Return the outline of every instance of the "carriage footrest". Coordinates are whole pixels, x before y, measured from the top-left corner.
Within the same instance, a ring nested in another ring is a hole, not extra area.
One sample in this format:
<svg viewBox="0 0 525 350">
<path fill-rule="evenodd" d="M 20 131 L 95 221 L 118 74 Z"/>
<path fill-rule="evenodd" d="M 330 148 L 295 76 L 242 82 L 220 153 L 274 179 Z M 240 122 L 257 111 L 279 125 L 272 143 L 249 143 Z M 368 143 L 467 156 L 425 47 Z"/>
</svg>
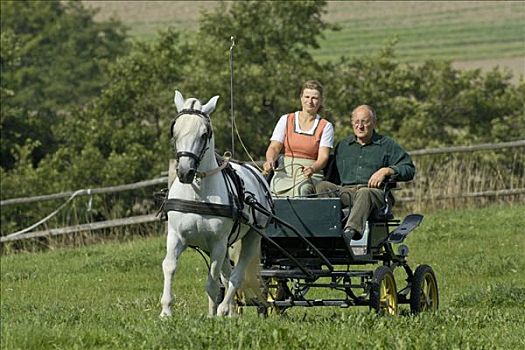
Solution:
<svg viewBox="0 0 525 350">
<path fill-rule="evenodd" d="M 309 270 L 315 278 L 328 277 L 370 277 L 371 274 L 370 271 L 364 270 L 338 271 L 320 270 Z M 296 269 L 292 270 L 268 269 L 262 269 L 261 272 L 261 276 L 271 278 L 273 277 L 278 278 L 290 278 L 309 279 L 302 271 Z"/>
<path fill-rule="evenodd" d="M 406 216 L 403 221 L 395 230 L 391 232 L 387 241 L 389 243 L 401 243 L 411 231 L 415 229 L 419 225 L 423 219 L 423 215 L 417 214 L 411 214 Z"/>
<path fill-rule="evenodd" d="M 295 300 L 287 299 L 289 300 L 273 301 L 270 303 L 278 307 L 285 307 L 300 306 L 305 307 L 322 306 L 341 307 L 345 308 L 351 306 L 362 306 L 367 305 L 370 303 L 363 299 L 358 299 L 354 300 L 350 299 L 337 300 L 335 299 L 331 300 L 323 299 L 299 300 Z"/>
</svg>

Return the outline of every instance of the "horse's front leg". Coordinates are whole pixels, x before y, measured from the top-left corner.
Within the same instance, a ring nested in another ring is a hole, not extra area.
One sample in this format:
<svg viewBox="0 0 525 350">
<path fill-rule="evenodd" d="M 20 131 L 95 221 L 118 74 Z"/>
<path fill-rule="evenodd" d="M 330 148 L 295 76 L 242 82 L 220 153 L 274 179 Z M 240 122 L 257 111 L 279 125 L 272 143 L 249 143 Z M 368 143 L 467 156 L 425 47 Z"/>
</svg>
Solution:
<svg viewBox="0 0 525 350">
<path fill-rule="evenodd" d="M 223 302 L 225 294 L 228 287 L 232 271 L 232 263 L 231 263 L 229 255 L 227 253 L 225 260 L 224 259 L 221 275 L 221 284 L 224 292 L 222 295 L 222 299 L 218 302 Z M 237 310 L 235 307 L 235 305 L 231 305 L 231 310 L 233 311 L 229 314 L 233 315 L 237 314 Z"/>
<path fill-rule="evenodd" d="M 217 308 L 221 285 L 220 282 L 221 272 L 223 269 L 223 264 L 226 263 L 225 261 L 227 250 L 227 242 L 218 242 L 212 247 L 210 255 L 210 268 L 207 281 L 206 288 L 208 296 L 209 302 L 209 316 L 213 316 L 217 314 Z"/>
<path fill-rule="evenodd" d="M 171 308 L 172 298 L 171 291 L 172 279 L 176 269 L 179 256 L 186 247 L 180 239 L 179 239 L 171 229 L 168 231 L 167 242 L 167 252 L 162 264 L 164 277 L 164 282 L 163 293 L 161 299 L 162 310 L 160 315 L 161 317 L 172 316 Z"/>
</svg>

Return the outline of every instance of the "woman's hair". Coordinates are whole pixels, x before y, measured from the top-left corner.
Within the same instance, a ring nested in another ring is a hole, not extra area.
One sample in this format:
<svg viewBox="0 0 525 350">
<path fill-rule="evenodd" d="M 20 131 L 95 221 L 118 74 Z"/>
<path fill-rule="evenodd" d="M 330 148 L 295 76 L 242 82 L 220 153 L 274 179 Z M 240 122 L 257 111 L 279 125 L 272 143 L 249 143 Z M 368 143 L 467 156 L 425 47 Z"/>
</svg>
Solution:
<svg viewBox="0 0 525 350">
<path fill-rule="evenodd" d="M 318 112 L 322 112 L 324 109 L 324 89 L 321 83 L 317 80 L 307 80 L 309 81 L 304 82 L 301 89 L 300 93 L 300 97 L 302 97 L 302 95 L 305 89 L 311 89 L 319 91 L 321 99 L 321 102 L 319 107 Z"/>
</svg>

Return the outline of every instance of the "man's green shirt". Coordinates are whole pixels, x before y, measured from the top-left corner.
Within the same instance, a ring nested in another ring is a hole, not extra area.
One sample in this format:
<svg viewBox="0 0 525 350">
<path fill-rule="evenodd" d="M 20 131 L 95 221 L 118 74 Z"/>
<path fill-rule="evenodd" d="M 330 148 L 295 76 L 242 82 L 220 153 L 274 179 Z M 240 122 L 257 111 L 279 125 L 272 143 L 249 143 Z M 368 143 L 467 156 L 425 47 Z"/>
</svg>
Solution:
<svg viewBox="0 0 525 350">
<path fill-rule="evenodd" d="M 366 184 L 373 173 L 383 167 L 389 167 L 393 169 L 395 179 L 399 181 L 407 181 L 412 180 L 415 174 L 415 168 L 408 153 L 391 138 L 374 132 L 371 142 L 365 145 L 359 144 L 354 135 L 350 136 L 343 140 L 336 146 L 335 153 L 336 163 L 342 185 L 347 185 Z"/>
</svg>

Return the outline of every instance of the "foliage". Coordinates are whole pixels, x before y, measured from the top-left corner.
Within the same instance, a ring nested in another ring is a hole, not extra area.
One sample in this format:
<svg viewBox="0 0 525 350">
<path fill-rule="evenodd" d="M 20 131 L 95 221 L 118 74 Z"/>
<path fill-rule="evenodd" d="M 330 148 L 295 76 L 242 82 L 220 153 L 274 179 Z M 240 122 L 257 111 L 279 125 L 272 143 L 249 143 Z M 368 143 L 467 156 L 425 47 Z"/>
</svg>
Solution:
<svg viewBox="0 0 525 350">
<path fill-rule="evenodd" d="M 183 47 L 179 45 L 179 36 L 169 31 L 162 35 L 158 42 L 148 44 L 136 43 L 131 54 L 120 59 L 109 68 L 109 85 L 94 102 L 84 110 L 76 112 L 76 118 L 67 119 L 57 130 L 56 134 L 63 144 L 67 146 L 66 153 L 70 155 L 70 164 L 78 169 L 79 174 L 90 169 L 94 174 L 69 185 L 74 187 L 84 184 L 94 185 L 124 183 L 156 176 L 165 169 L 169 155 L 168 150 L 168 139 L 166 131 L 170 121 L 169 116 L 173 116 L 174 109 L 170 103 L 174 91 L 171 87 L 177 85 L 182 79 L 182 68 L 186 60 L 182 53 Z M 81 152 L 90 151 L 100 155 L 99 167 L 93 168 L 93 162 L 85 161 Z M 60 164 L 64 158 L 57 156 L 52 158 L 52 164 L 47 165 L 50 169 Z"/>
<path fill-rule="evenodd" d="M 256 153 L 261 154 L 267 142 L 267 137 L 277 117 L 274 112 L 285 108 L 277 107 L 275 102 L 263 103 L 264 98 L 277 100 L 282 104 L 293 95 L 293 105 L 297 104 L 299 79 L 294 73 L 312 68 L 297 63 L 302 59 L 315 65 L 305 48 L 316 46 L 300 25 L 288 20 L 289 12 L 301 12 L 303 21 L 310 20 L 309 33 L 318 34 L 327 27 L 319 20 L 323 2 L 291 3 L 285 6 L 274 3 L 247 2 L 234 4 L 226 17 L 219 11 L 204 17 L 200 39 L 186 44 L 178 34 L 171 31 L 162 32 L 158 41 L 151 43 L 136 43 L 130 54 L 109 65 L 109 83 L 99 96 L 81 108 L 72 110 L 71 115 L 53 129 L 53 136 L 62 147 L 41 161 L 35 171 L 25 168 L 23 177 L 17 169 L 5 176 L 2 185 L 2 195 L 16 196 L 27 195 L 36 188 L 48 187 L 42 192 L 64 191 L 74 189 L 138 181 L 156 176 L 167 167 L 167 161 L 170 157 L 168 128 L 174 115 L 172 101 L 174 89 L 180 89 L 187 97 L 194 96 L 206 99 L 218 93 L 223 97 L 220 107 L 213 116 L 218 146 L 226 148 L 227 133 L 221 132 L 227 123 L 227 103 L 229 75 L 224 51 L 216 43 L 225 32 L 252 33 L 240 35 L 237 39 L 239 46 L 259 47 L 261 38 L 267 40 L 265 57 L 261 58 L 257 51 L 243 49 L 239 55 L 240 79 L 236 86 L 242 86 L 248 97 L 235 108 L 240 116 L 239 129 L 244 136 L 254 134 L 253 146 L 258 146 Z M 265 13 L 264 17 L 274 18 L 272 23 L 251 24 L 251 14 Z M 1 214 L 9 219 L 3 223 L 15 220 L 27 222 L 27 218 L 18 217 L 8 210 Z M 275 119 L 267 123 L 259 123 L 260 115 L 269 108 L 275 109 L 266 117 Z M 288 46 L 282 37 L 283 32 L 289 33 L 286 39 L 297 43 L 291 53 L 287 53 Z M 254 31 L 240 30 L 248 25 L 253 25 Z M 277 63 L 283 67 L 275 72 Z M 300 69 L 288 70 L 296 66 Z"/>
<path fill-rule="evenodd" d="M 173 114 L 173 107 L 164 101 L 172 100 L 173 87 L 181 78 L 180 68 L 185 60 L 177 43 L 179 36 L 168 30 L 157 43 L 145 44 L 137 43 L 131 54 L 118 60 L 108 68 L 109 84 L 93 102 L 71 112 L 71 116 L 55 127 L 55 136 L 62 147 L 41 161 L 38 168 L 32 168 L 25 157 L 18 167 L 2 177 L 2 195 L 7 197 L 26 196 L 36 193 L 48 193 L 69 191 L 73 189 L 90 188 L 128 183 L 158 176 L 167 166 L 169 157 L 168 136 L 165 130 L 171 121 L 165 117 Z M 58 204 L 53 202 L 22 214 L 17 214 L 19 208 L 8 207 L 2 211 L 3 233 L 9 223 L 16 228 L 16 222 L 36 222 L 42 214 L 51 212 Z M 132 193 L 120 194 L 114 210 L 104 210 L 103 198 L 95 202 L 99 219 L 128 215 L 135 202 L 144 200 Z M 149 205 L 142 208 L 142 213 L 149 209 Z M 108 199 L 106 205 L 112 200 Z"/>
<path fill-rule="evenodd" d="M 85 9 L 79 2 L 41 1 L 1 1 L 2 56 L 1 60 L 2 108 L 1 113 L 2 131 L 1 166 L 5 169 L 10 169 L 16 166 L 16 145 L 21 146 L 28 143 L 38 142 L 31 155 L 33 164 L 37 165 L 42 158 L 54 152 L 58 147 L 52 131 L 53 127 L 61 122 L 69 113 L 71 107 L 83 105 L 99 93 L 106 82 L 104 78 L 104 66 L 126 50 L 124 27 L 116 22 L 97 23 L 93 21 L 94 11 Z"/>
<path fill-rule="evenodd" d="M 248 1 L 232 3 L 229 7 L 225 5 L 211 13 L 204 14 L 194 46 L 193 61 L 189 68 L 187 83 L 187 88 L 192 94 L 206 98 L 219 94 L 222 98 L 213 117 L 214 128 L 225 131 L 231 129 L 230 112 L 230 68 L 228 64 L 228 49 L 231 44 L 228 38 L 235 36 L 235 46 L 233 50 L 234 68 L 234 113 L 237 127 L 242 138 L 250 141 L 246 145 L 252 156 L 259 157 L 264 154 L 271 132 L 280 115 L 297 110 L 300 106 L 299 100 L 300 86 L 306 79 L 317 79 L 324 81 L 321 67 L 312 57 L 308 50 L 318 48 L 318 41 L 324 30 L 337 29 L 333 25 L 329 25 L 321 20 L 326 1 L 280 2 L 264 2 Z M 226 132 L 216 133 L 216 144 L 219 149 L 231 150 L 230 134 Z M 241 148 L 237 141 L 235 149 L 238 155 Z M 246 154 L 242 152 L 240 157 L 247 158 Z"/>
<path fill-rule="evenodd" d="M 426 216 L 421 226 L 408 237 L 406 243 L 410 246 L 409 264 L 413 269 L 419 264 L 430 264 L 435 271 L 440 293 L 440 310 L 435 314 L 424 314 L 414 317 L 403 314 L 397 317 L 376 316 L 363 307 L 343 309 L 327 307 L 291 308 L 283 317 L 273 316 L 264 319 L 256 317 L 254 308 L 248 308 L 241 317 L 229 319 L 207 318 L 207 299 L 204 292 L 207 268 L 201 256 L 190 250 L 183 253 L 174 280 L 174 316 L 167 320 L 159 320 L 162 277 L 161 263 L 165 253 L 165 239 L 161 225 L 157 231 L 158 237 L 138 238 L 122 243 L 103 244 L 73 249 L 69 248 L 51 250 L 43 253 L 22 253 L 1 256 L 1 327 L 2 349 L 94 348 L 101 349 L 139 348 L 158 349 L 172 348 L 191 349 L 209 348 L 296 349 L 356 348 L 395 349 L 474 348 L 478 349 L 523 348 L 525 278 L 520 269 L 525 263 L 522 229 L 525 224 L 522 213 L 525 208 L 521 205 L 516 207 L 496 206 L 479 209 L 442 211 Z M 379 265 L 368 265 L 372 270 Z"/>
<path fill-rule="evenodd" d="M 379 131 L 394 137 L 407 149 L 417 149 L 459 144 L 473 144 L 487 142 L 516 140 L 523 136 L 525 128 L 525 108 L 522 102 L 525 97 L 525 83 L 522 79 L 517 85 L 511 84 L 511 75 L 497 68 L 486 74 L 482 74 L 480 70 L 464 71 L 452 68 L 450 61 L 428 61 L 420 65 L 401 63 L 397 60 L 394 49 L 395 41 L 376 54 L 350 60 L 345 57 L 334 65 L 330 72 L 332 90 L 336 91 L 335 100 L 340 102 L 332 108 L 336 125 L 336 133 L 340 138 L 352 132 L 349 120 L 351 111 L 358 105 L 363 103 L 371 105 L 376 109 L 379 122 Z"/>
</svg>

